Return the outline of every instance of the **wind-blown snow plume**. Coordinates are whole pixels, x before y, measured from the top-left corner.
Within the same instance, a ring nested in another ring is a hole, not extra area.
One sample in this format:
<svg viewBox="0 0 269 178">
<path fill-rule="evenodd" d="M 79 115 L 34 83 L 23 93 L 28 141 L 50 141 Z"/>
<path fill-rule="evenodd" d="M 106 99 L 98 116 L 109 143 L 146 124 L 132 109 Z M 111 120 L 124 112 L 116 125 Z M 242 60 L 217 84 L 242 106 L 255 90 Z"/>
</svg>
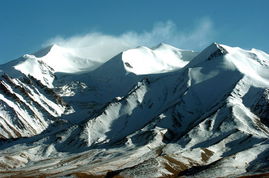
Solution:
<svg viewBox="0 0 269 178">
<path fill-rule="evenodd" d="M 75 49 L 75 53 L 79 56 L 84 58 L 88 58 L 102 63 L 109 59 L 115 55 L 127 49 L 132 48 L 143 45 L 148 46 L 154 46 L 161 42 L 168 43 L 178 47 L 184 46 L 186 48 L 191 47 L 195 50 L 200 50 L 204 46 L 209 44 L 213 39 L 214 33 L 213 25 L 210 19 L 202 19 L 194 29 L 184 32 L 176 26 L 175 22 L 169 21 L 156 23 L 153 27 L 151 31 L 138 32 L 132 31 L 126 32 L 120 35 L 115 35 L 105 34 L 101 32 L 92 32 L 87 34 L 74 36 L 69 38 L 56 37 L 48 41 L 46 44 L 57 44 L 61 46 Z"/>
</svg>

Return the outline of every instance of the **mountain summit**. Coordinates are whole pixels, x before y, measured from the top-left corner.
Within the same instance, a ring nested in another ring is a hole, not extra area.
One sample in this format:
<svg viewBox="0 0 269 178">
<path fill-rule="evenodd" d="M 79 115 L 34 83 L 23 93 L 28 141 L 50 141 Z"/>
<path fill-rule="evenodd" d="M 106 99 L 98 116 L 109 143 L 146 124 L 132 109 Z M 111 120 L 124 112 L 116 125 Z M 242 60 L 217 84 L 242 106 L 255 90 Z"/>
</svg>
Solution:
<svg viewBox="0 0 269 178">
<path fill-rule="evenodd" d="M 42 176 L 55 177 L 68 176 L 79 177 L 83 176 L 164 177 L 188 176 L 193 177 L 233 177 L 253 175 L 268 175 L 269 171 L 269 111 L 269 54 L 256 49 L 248 50 L 214 43 L 200 52 L 179 49 L 167 44 L 161 44 L 152 49 L 142 46 L 124 51 L 108 60 L 82 57 L 75 49 L 53 45 L 30 55 L 25 55 L 0 67 L 0 177 L 18 176 L 31 177 Z"/>
</svg>

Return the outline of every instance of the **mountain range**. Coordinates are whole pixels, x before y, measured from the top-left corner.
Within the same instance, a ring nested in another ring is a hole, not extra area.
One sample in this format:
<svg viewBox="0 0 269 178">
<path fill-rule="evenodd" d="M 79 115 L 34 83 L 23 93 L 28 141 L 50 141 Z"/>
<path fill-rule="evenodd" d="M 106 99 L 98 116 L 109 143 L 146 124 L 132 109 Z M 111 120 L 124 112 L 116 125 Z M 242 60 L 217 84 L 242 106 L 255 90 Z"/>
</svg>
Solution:
<svg viewBox="0 0 269 178">
<path fill-rule="evenodd" d="M 256 49 L 247 50 L 214 43 L 199 52 L 179 49 L 170 45 L 162 43 L 153 48 L 142 46 L 124 51 L 104 61 L 82 57 L 74 49 L 56 45 L 52 45 L 32 54 L 28 54 L 0 66 L 0 177 L 101 177 L 232 177 L 269 176 L 269 54 Z"/>
</svg>

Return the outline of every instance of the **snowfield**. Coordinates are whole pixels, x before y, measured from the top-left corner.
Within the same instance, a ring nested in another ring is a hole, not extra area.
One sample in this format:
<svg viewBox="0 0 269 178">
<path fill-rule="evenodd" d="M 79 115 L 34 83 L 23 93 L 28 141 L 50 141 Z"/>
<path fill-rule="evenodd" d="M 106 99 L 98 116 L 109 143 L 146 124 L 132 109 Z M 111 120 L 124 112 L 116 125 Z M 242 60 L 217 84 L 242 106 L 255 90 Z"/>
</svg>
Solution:
<svg viewBox="0 0 269 178">
<path fill-rule="evenodd" d="M 180 176 L 191 177 L 233 177 L 253 175 L 269 175 L 269 169 L 269 54 L 256 49 L 247 50 L 214 43 L 200 52 L 178 49 L 167 44 L 161 44 L 153 48 L 142 46 L 124 51 L 108 60 L 100 60 L 96 55 L 89 59 L 77 52 L 80 50 L 53 45 L 32 54 L 27 54 L 20 58 L 0 66 L 0 177 L 24 176 L 66 177 L 98 176 L 147 177 L 176 177 Z"/>
</svg>

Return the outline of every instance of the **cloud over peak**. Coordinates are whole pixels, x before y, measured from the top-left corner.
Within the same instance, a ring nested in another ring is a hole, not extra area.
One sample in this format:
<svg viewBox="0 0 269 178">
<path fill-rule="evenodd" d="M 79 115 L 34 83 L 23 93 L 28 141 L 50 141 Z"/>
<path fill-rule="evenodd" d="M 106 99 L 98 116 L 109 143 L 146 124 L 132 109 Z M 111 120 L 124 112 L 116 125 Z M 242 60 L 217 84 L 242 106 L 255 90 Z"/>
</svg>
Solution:
<svg viewBox="0 0 269 178">
<path fill-rule="evenodd" d="M 176 24 L 172 21 L 160 22 L 156 23 L 150 31 L 139 32 L 131 31 L 126 32 L 120 35 L 105 34 L 101 32 L 93 32 L 86 34 L 73 36 L 68 38 L 56 37 L 46 42 L 46 45 L 51 44 L 55 44 L 59 45 L 63 47 L 72 48 L 78 56 L 91 59 L 100 62 L 104 62 L 112 57 L 125 50 L 139 46 L 145 46 L 152 47 L 157 45 L 162 42 L 167 43 L 179 48 L 190 49 L 195 50 L 199 50 L 207 45 L 211 43 L 214 38 L 215 32 L 213 28 L 213 24 L 211 20 L 207 18 L 203 18 L 194 27 L 194 28 L 186 32 L 178 28 Z"/>
</svg>

